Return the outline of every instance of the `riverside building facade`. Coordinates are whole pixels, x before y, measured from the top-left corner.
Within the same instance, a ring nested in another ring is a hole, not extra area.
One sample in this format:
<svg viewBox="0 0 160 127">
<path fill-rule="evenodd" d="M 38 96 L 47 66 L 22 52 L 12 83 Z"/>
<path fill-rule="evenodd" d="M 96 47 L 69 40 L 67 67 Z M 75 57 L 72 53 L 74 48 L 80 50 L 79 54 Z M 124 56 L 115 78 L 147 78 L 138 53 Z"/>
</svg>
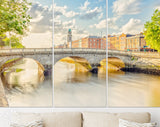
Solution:
<svg viewBox="0 0 160 127">
<path fill-rule="evenodd" d="M 100 38 L 102 37 L 94 36 L 88 36 L 74 41 L 72 41 L 72 48 L 85 48 L 100 49 L 106 49 L 106 37 Z"/>
<path fill-rule="evenodd" d="M 137 34 L 136 35 L 126 34 L 122 33 L 121 35 L 112 35 L 114 36 L 108 35 L 108 49 L 115 50 L 128 51 L 132 50 L 133 51 L 139 51 L 144 48 L 148 46 L 146 46 L 146 41 L 145 41 L 143 33 Z"/>
</svg>

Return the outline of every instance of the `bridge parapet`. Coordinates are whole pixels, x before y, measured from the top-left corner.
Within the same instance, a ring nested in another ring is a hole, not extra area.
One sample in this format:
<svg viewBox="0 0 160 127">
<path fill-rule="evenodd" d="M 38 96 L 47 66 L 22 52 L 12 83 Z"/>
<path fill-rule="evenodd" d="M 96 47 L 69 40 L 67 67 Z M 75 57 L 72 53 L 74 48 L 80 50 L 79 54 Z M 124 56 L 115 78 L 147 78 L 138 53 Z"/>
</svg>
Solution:
<svg viewBox="0 0 160 127">
<path fill-rule="evenodd" d="M 48 53 L 52 53 L 52 48 L 25 48 L 27 49 L 23 48 L 25 49 L 1 49 L 0 52 L 0 56 L 7 55 L 15 55 L 18 54 L 16 55 L 24 54 L 28 54 L 26 55 L 31 54 L 35 54 L 44 53 L 42 54 Z"/>
<path fill-rule="evenodd" d="M 71 48 L 73 49 L 65 48 L 58 49 L 48 48 L 35 48 L 37 49 L 31 48 L 26 48 L 22 49 L 1 49 L 0 52 L 0 65 L 1 65 L 6 61 L 10 59 L 16 58 L 20 58 L 24 57 L 28 58 L 32 58 L 40 62 L 41 64 L 46 65 L 52 65 L 53 54 L 54 52 L 54 57 L 55 63 L 61 59 L 66 57 L 75 56 L 84 58 L 90 62 L 93 63 L 99 63 L 100 59 L 105 58 L 106 58 L 106 50 L 102 49 L 97 49 L 79 48 Z"/>
<path fill-rule="evenodd" d="M 124 51 L 116 50 L 108 50 L 108 54 L 110 55 L 114 54 L 112 55 L 118 55 L 116 54 L 126 56 L 127 55 L 131 55 L 131 52 Z"/>
<path fill-rule="evenodd" d="M 92 53 L 90 52 L 99 53 L 106 53 L 106 50 L 102 49 L 96 49 L 80 48 L 73 48 L 71 49 L 67 48 L 63 49 L 65 48 L 57 49 L 52 50 L 54 49 L 51 48 L 25 48 L 23 49 L 1 49 L 0 52 L 0 56 L 5 55 L 12 55 L 19 54 L 17 55 L 22 54 L 33 54 L 44 53 L 42 54 L 48 53 L 52 53 L 53 51 L 55 52 L 53 53 L 65 52 L 69 52 L 67 53 L 74 52 L 80 52 L 85 53 L 89 52 Z"/>
<path fill-rule="evenodd" d="M 108 50 L 108 54 L 109 54 L 113 55 L 111 54 L 116 55 L 118 54 L 119 55 L 127 56 L 125 55 L 130 56 L 134 56 L 146 58 L 160 58 L 160 53 L 156 52 L 138 52 L 126 51 L 112 50 Z"/>
<path fill-rule="evenodd" d="M 54 52 L 55 53 L 64 53 L 62 52 L 69 53 L 73 53 L 71 52 L 79 53 L 77 52 L 81 53 L 85 53 L 83 54 L 88 53 L 105 53 L 106 55 L 106 50 L 102 49 L 97 49 L 83 48 L 71 48 L 73 49 L 66 48 L 56 49 L 55 47 Z"/>
</svg>

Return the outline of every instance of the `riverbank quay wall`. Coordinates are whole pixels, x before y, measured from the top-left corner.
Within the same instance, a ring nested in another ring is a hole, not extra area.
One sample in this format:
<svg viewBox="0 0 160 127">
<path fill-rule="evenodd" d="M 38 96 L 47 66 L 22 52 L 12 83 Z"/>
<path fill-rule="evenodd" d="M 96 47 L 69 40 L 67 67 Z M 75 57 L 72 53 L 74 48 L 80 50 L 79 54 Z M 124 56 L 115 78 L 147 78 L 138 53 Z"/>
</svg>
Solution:
<svg viewBox="0 0 160 127">
<path fill-rule="evenodd" d="M 121 70 L 131 72 L 135 72 L 151 74 L 160 75 L 160 54 L 156 52 L 129 52 L 113 51 L 113 50 L 108 52 L 108 57 L 112 58 L 113 57 L 118 58 L 124 62 L 125 66 L 125 68 L 121 68 Z"/>
<path fill-rule="evenodd" d="M 5 91 L 1 78 L 0 79 L 0 107 L 8 107 L 8 102 L 6 96 Z"/>
</svg>

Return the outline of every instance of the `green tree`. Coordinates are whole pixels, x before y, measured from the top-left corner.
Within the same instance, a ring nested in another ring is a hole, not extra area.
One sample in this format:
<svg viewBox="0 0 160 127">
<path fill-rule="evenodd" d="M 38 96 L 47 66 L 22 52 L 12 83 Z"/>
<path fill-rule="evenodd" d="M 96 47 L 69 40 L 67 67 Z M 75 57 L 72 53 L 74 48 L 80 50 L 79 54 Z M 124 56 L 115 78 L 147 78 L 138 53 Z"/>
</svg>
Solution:
<svg viewBox="0 0 160 127">
<path fill-rule="evenodd" d="M 158 10 L 155 10 L 155 11 L 152 17 L 151 16 L 151 21 L 147 21 L 144 26 L 145 27 L 144 31 L 145 39 L 147 43 L 147 45 L 151 47 L 153 49 L 158 50 L 159 53 L 160 51 L 160 10 L 156 9 Z"/>
<path fill-rule="evenodd" d="M 10 42 L 12 42 L 11 45 L 12 48 L 26 48 L 20 43 L 22 39 L 21 37 L 18 37 L 14 35 L 13 35 L 9 38 L 7 38 L 3 39 L 5 43 L 6 46 L 9 46 L 10 44 Z"/>
<path fill-rule="evenodd" d="M 2 35 L 0 37 L 0 48 L 5 46 L 5 42 L 2 40 L 6 37 Z"/>
<path fill-rule="evenodd" d="M 8 41 L 8 39 L 10 40 L 9 45 L 10 46 L 12 46 L 12 43 L 17 44 L 20 43 L 20 38 L 19 40 L 19 42 L 18 43 L 16 39 L 12 39 L 15 38 L 19 38 L 19 37 L 25 34 L 28 29 L 28 28 L 30 21 L 31 17 L 28 14 L 29 7 L 31 4 L 26 1 L 28 0 L 0 0 L 0 32 L 0 36 L 1 38 L 5 36 L 6 37 L 2 40 L 4 41 Z M 14 41 L 16 40 L 16 43 Z"/>
</svg>

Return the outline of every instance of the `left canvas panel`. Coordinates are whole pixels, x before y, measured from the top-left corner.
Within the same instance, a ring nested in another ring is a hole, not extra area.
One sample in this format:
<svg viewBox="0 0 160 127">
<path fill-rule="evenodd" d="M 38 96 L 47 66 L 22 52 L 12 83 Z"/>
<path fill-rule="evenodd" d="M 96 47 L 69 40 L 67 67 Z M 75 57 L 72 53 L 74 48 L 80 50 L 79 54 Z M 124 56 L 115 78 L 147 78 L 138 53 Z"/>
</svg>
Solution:
<svg viewBox="0 0 160 127">
<path fill-rule="evenodd" d="M 52 47 L 52 23 L 53 21 L 52 0 L 0 0 L 0 107 L 52 107 Z"/>
</svg>

